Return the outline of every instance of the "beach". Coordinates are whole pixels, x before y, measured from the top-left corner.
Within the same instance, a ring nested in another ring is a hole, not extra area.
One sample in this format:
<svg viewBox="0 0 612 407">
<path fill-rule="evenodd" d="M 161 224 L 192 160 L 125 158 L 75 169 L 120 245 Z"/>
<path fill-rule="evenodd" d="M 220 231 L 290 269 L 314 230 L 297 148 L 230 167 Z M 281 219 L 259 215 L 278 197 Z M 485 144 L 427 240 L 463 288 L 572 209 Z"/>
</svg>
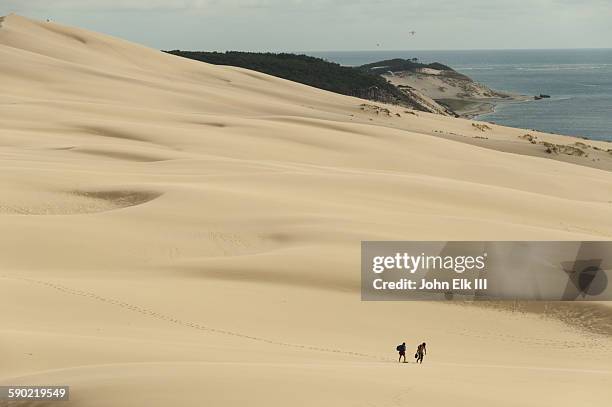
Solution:
<svg viewBox="0 0 612 407">
<path fill-rule="evenodd" d="M 603 406 L 609 402 L 612 359 L 611 308 L 605 304 L 549 304 L 556 313 L 501 307 L 425 302 L 362 302 L 360 296 L 360 242 L 368 240 L 609 240 L 612 234 L 612 156 L 610 143 L 506 127 L 490 123 L 426 113 L 327 92 L 249 70 L 194 61 L 86 30 L 9 14 L 0 25 L 0 75 L 2 82 L 0 141 L 0 308 L 0 385 L 70 385 L 70 406 L 155 406 L 388 405 Z M 396 344 L 407 342 L 409 363 L 397 364 Z M 427 342 L 427 355 L 421 366 L 411 356 L 420 342 Z"/>
</svg>

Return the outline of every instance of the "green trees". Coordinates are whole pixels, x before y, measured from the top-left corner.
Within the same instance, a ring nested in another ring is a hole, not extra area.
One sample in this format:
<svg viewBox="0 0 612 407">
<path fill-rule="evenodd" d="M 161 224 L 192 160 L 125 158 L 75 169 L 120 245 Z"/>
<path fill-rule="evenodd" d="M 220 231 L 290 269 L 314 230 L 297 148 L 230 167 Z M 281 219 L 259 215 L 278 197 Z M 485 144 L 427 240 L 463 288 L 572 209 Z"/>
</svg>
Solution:
<svg viewBox="0 0 612 407">
<path fill-rule="evenodd" d="M 376 73 L 365 70 L 342 66 L 322 59 L 309 56 L 284 53 L 260 53 L 231 51 L 223 53 L 173 50 L 167 52 L 179 56 L 218 65 L 230 65 L 250 69 L 322 89 L 346 95 L 360 97 L 387 103 L 401 104 L 410 107 L 418 108 L 408 96 Z"/>
<path fill-rule="evenodd" d="M 360 66 L 358 69 L 368 72 L 378 74 L 382 74 L 390 71 L 394 72 L 405 71 L 414 71 L 420 68 L 429 68 L 439 70 L 443 70 L 455 72 L 453 69 L 445 65 L 436 62 L 428 64 L 419 63 L 417 58 L 407 59 L 402 59 L 399 58 L 395 59 L 385 60 Z"/>
</svg>

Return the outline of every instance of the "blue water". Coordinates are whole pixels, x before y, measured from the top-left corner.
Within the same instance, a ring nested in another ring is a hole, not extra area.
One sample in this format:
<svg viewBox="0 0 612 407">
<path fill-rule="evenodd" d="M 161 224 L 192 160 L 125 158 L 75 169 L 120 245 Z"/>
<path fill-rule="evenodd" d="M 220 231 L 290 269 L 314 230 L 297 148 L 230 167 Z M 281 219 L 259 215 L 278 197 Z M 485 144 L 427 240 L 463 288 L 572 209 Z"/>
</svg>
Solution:
<svg viewBox="0 0 612 407">
<path fill-rule="evenodd" d="M 374 51 L 352 52 L 312 52 L 308 54 L 349 66 L 354 66 L 392 58 L 418 58 L 422 62 L 441 62 L 474 79 L 495 89 L 530 95 L 542 93 L 552 95 L 551 99 L 516 103 L 505 103 L 497 106 L 495 112 L 480 116 L 479 119 L 510 126 L 612 141 L 612 49 L 581 49 L 577 50 L 484 50 L 462 51 Z"/>
</svg>

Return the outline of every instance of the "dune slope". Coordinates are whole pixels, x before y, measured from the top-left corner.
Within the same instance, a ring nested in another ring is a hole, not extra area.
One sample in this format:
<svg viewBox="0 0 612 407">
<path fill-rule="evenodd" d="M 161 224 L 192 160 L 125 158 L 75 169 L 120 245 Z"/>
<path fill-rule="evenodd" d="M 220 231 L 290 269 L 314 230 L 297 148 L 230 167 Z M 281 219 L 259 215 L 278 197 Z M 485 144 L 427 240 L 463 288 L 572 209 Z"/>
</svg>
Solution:
<svg viewBox="0 0 612 407">
<path fill-rule="evenodd" d="M 541 316 L 443 304 L 417 303 L 362 303 L 358 292 L 360 240 L 541 239 L 609 239 L 612 235 L 612 173 L 600 169 L 476 146 L 437 136 L 439 130 L 471 138 L 480 134 L 471 121 L 409 111 L 337 95 L 243 69 L 206 65 L 88 31 L 9 15 L 0 26 L 0 75 L 2 82 L 0 141 L 0 308 L 0 384 L 71 384 L 72 406 L 258 405 L 470 405 L 523 406 L 605 405 L 611 396 L 612 340 Z M 402 339 L 415 344 L 426 339 L 431 350 L 424 365 L 396 365 L 394 348 Z M 523 131 L 491 125 L 488 137 L 516 141 Z"/>
</svg>

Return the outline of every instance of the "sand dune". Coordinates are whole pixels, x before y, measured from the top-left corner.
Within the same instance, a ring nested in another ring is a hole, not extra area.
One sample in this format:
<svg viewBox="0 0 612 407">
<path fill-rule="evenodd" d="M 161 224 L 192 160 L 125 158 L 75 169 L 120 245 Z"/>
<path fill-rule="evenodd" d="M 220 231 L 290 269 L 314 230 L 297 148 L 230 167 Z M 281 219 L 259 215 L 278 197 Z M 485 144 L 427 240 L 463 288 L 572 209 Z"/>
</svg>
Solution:
<svg viewBox="0 0 612 407">
<path fill-rule="evenodd" d="M 0 140 L 0 307 L 0 383 L 5 384 L 71 384 L 72 406 L 258 405 L 456 405 L 535 406 L 606 405 L 611 395 L 612 342 L 607 331 L 540 314 L 432 303 L 362 303 L 358 292 L 360 240 L 547 239 L 608 240 L 612 235 L 612 175 L 605 143 L 588 142 L 589 158 L 544 153 L 545 147 L 520 138 L 526 131 L 491 125 L 486 131 L 474 127 L 472 121 L 413 112 L 392 105 L 363 109 L 364 100 L 338 95 L 250 71 L 186 60 L 100 34 L 9 15 L 0 27 L 0 74 L 2 86 Z M 395 345 L 405 339 L 410 346 L 426 339 L 431 350 L 423 366 L 395 364 Z M 579 140 L 532 132 L 540 140 L 571 145 Z M 587 319 L 588 309 L 575 318 Z"/>
</svg>

